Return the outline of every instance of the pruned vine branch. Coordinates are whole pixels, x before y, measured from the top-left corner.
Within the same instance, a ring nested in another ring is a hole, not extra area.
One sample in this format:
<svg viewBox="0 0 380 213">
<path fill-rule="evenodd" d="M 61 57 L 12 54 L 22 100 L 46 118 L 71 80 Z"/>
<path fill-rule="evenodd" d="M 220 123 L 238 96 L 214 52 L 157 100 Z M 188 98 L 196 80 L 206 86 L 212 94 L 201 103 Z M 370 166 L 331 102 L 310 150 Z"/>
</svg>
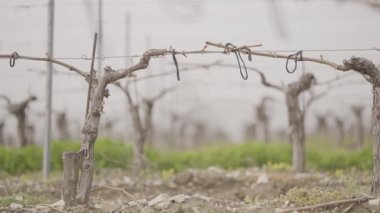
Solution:
<svg viewBox="0 0 380 213">
<path fill-rule="evenodd" d="M 176 73 L 176 70 L 171 70 L 173 71 L 168 71 L 155 74 L 147 76 L 142 77 L 138 77 L 131 80 L 130 82 L 137 82 L 142 81 L 159 77 L 167 76 L 172 74 Z M 192 67 L 187 67 L 181 68 L 181 73 L 190 71 L 200 69 L 205 67 L 199 66 L 194 66 Z"/>
<path fill-rule="evenodd" d="M 219 48 L 223 48 L 224 49 L 228 51 L 226 52 L 233 52 L 237 51 L 244 54 L 260 56 L 273 58 L 277 58 L 288 59 L 289 55 L 277 54 L 279 53 L 274 52 L 270 52 L 266 53 L 262 52 L 256 52 L 246 48 L 236 47 L 238 48 L 233 48 L 229 46 L 219 43 L 217 43 L 206 41 L 206 44 L 212 46 Z M 316 58 L 306 57 L 302 57 L 303 61 L 308 61 L 326 65 L 331 67 L 337 70 L 343 71 L 347 71 L 351 69 L 348 67 L 341 65 L 325 60 L 321 58 L 320 59 Z M 296 59 L 293 57 L 291 57 L 291 59 Z"/>
<path fill-rule="evenodd" d="M 135 71 L 147 68 L 152 57 L 157 57 L 176 54 L 186 56 L 190 54 L 227 54 L 230 52 L 238 52 L 244 54 L 260 56 L 265 57 L 298 60 L 295 55 L 289 55 L 279 54 L 275 52 L 266 52 L 252 51 L 249 47 L 256 47 L 261 45 L 248 46 L 244 46 L 237 47 L 225 44 L 210 42 L 206 41 L 206 47 L 200 50 L 188 51 L 174 51 L 171 49 L 152 49 L 144 53 L 138 63 L 128 68 L 113 70 L 110 66 L 105 67 L 105 72 L 108 73 L 106 80 L 106 83 L 111 83 L 123 78 L 127 77 L 132 75 Z M 362 69 L 356 69 L 360 67 L 355 66 L 355 62 L 351 63 L 353 59 L 345 61 L 343 65 L 339 65 L 333 62 L 320 58 L 302 57 L 302 61 L 308 61 L 326 65 L 331 67 L 337 70 L 343 71 L 347 71 L 352 69 L 359 72 L 372 78 L 374 77 L 375 73 L 371 72 L 367 72 L 368 70 L 366 66 Z M 73 66 L 55 59 L 39 57 L 17 55 L 16 59 L 20 59 L 42 61 L 50 62 L 56 64 L 60 65 L 67 68 L 72 71 L 73 71 L 86 78 L 89 74 Z M 225 51 L 213 51 L 205 50 L 207 47 L 207 45 L 212 46 L 223 49 Z M 8 58 L 10 59 L 15 56 L 13 54 L 7 55 L 0 55 L 0 58 Z M 355 58 L 355 60 L 364 60 L 366 59 L 360 58 Z"/>
<path fill-rule="evenodd" d="M 113 73 L 108 77 L 107 82 L 109 83 L 114 82 L 123 78 L 130 76 L 132 76 L 134 72 L 148 67 L 150 59 L 153 57 L 158 57 L 168 55 L 168 54 L 173 55 L 179 54 L 185 56 L 185 58 L 187 54 L 196 54 L 217 53 L 225 53 L 221 51 L 206 51 L 202 50 L 190 51 L 178 51 L 163 49 L 151 49 L 143 54 L 143 55 L 138 63 L 128 68 L 116 70 L 114 70 L 110 67 L 109 66 L 105 67 L 105 71 L 108 73 Z"/>
<path fill-rule="evenodd" d="M 55 59 L 50 58 L 38 57 L 29 56 L 17 55 L 16 59 L 20 59 L 38 61 L 44 61 L 53 63 L 64 67 L 70 70 L 75 72 L 83 77 L 87 77 L 87 73 L 71 65 L 60 61 Z M 11 58 L 13 57 L 12 54 L 10 55 L 0 55 L 0 58 Z"/>
</svg>

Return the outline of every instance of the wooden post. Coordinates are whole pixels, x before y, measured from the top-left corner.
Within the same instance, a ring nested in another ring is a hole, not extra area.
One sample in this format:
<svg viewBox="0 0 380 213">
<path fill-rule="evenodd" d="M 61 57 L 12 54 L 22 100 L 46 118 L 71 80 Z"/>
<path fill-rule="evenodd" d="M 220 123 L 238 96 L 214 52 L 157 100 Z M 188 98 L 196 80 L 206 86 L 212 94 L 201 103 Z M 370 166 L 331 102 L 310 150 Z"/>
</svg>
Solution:
<svg viewBox="0 0 380 213">
<path fill-rule="evenodd" d="M 65 204 L 70 205 L 71 205 L 75 204 L 76 200 L 77 189 L 79 177 L 79 170 L 82 159 L 82 155 L 80 153 L 74 152 L 65 152 L 62 157 L 63 163 L 63 178 L 61 195 L 61 199 L 65 201 Z"/>
<path fill-rule="evenodd" d="M 102 76 L 103 72 L 102 67 L 102 59 L 101 59 L 103 52 L 103 28 L 102 24 L 103 20 L 103 2 L 102 0 L 98 0 L 98 55 L 97 53 L 98 57 L 98 72 L 99 76 Z"/>
</svg>

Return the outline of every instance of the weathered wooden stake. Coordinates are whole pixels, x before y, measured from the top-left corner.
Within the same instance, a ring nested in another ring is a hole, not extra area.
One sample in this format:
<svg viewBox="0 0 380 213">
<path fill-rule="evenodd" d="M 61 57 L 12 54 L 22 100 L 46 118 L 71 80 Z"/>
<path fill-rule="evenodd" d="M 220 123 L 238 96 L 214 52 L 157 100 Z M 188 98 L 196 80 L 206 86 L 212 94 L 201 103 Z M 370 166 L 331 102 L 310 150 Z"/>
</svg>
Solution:
<svg viewBox="0 0 380 213">
<path fill-rule="evenodd" d="M 63 168 L 63 178 L 61 195 L 61 199 L 64 200 L 67 205 L 72 205 L 76 203 L 76 199 L 77 189 L 79 177 L 79 170 L 82 159 L 82 155 L 80 153 L 76 152 L 64 152 L 62 158 L 64 167 Z"/>
</svg>

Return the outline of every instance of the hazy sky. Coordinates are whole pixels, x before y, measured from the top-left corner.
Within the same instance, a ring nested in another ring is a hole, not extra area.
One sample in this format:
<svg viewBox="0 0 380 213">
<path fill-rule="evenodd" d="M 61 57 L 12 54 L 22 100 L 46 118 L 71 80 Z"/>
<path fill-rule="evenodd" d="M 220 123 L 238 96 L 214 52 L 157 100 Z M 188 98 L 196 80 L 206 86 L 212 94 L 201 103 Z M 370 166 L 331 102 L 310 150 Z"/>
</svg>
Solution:
<svg viewBox="0 0 380 213">
<path fill-rule="evenodd" d="M 329 0 L 309 1 L 291 0 L 283 1 L 248 0 L 103 0 L 104 8 L 103 56 L 126 55 L 126 16 L 130 14 L 130 54 L 141 54 L 149 48 L 167 48 L 172 47 L 178 50 L 192 50 L 201 49 L 206 41 L 210 41 L 242 45 L 263 43 L 259 50 L 286 50 L 364 48 L 380 47 L 380 11 L 361 4 Z M 240 138 L 241 127 L 252 118 L 252 104 L 257 102 L 264 95 L 273 95 L 278 99 L 272 107 L 272 123 L 276 128 L 285 127 L 287 123 L 286 110 L 281 94 L 266 88 L 260 87 L 258 77 L 252 72 L 246 82 L 241 79 L 238 69 L 214 69 L 209 71 L 199 70 L 181 74 L 181 81 L 177 82 L 175 75 L 139 83 L 136 88 L 139 98 L 155 94 L 162 88 L 178 85 L 178 90 L 160 101 L 155 119 L 155 125 L 168 126 L 170 111 L 183 112 L 202 107 L 191 116 L 195 119 L 206 119 L 214 128 L 221 127 L 229 131 L 235 140 Z M 18 0 L 16 1 L 0 1 L 0 54 L 10 54 L 15 51 L 21 55 L 44 56 L 47 49 L 47 0 Z M 55 10 L 55 30 L 54 57 L 73 57 L 90 56 L 93 34 L 97 29 L 97 0 L 57 0 Z M 42 62 L 17 60 L 15 68 L 9 68 L 9 60 L 0 60 L 0 82 L 1 94 L 10 96 L 12 100 L 18 101 L 30 94 L 37 94 L 39 101 L 31 105 L 31 109 L 43 111 L 45 103 L 45 81 L 43 76 L 27 70 L 46 70 L 46 64 Z M 371 101 L 371 87 L 367 84 L 355 83 L 335 90 L 314 105 L 307 119 L 309 128 L 313 126 L 313 113 L 324 113 L 330 110 L 340 116 L 351 115 L 348 106 L 352 104 L 363 104 L 367 105 L 366 116 L 368 120 Z M 54 99 L 53 108 L 57 110 L 68 110 L 70 118 L 83 122 L 86 96 L 86 85 L 81 77 L 58 75 L 54 77 Z M 301 70 L 290 76 L 285 70 L 285 60 L 253 57 L 253 62 L 245 62 L 250 66 L 256 67 L 266 72 L 269 80 L 278 83 L 290 83 L 301 75 Z M 129 124 L 122 119 L 126 110 L 125 99 L 122 93 L 110 85 L 111 96 L 106 102 L 104 119 L 118 119 L 118 130 Z M 380 52 L 376 51 L 366 52 L 304 52 L 305 56 L 318 57 L 322 54 L 324 58 L 339 63 L 353 55 L 367 57 L 378 64 Z M 181 63 L 211 63 L 221 58 L 225 63 L 236 63 L 235 55 L 190 55 L 186 58 L 177 56 L 181 69 Z M 138 71 L 138 77 L 174 69 L 171 58 L 167 57 L 153 60 L 150 71 Z M 314 73 L 320 82 L 336 77 L 337 72 L 326 66 L 306 63 L 306 70 Z M 127 58 L 103 59 L 103 66 L 108 65 L 116 69 L 124 67 Z M 84 70 L 89 70 L 90 61 L 82 60 L 63 60 Z M 353 75 L 345 81 L 363 82 L 361 75 Z M 13 121 L 9 118 L 7 130 L 15 129 Z M 277 1 L 278 18 L 272 3 Z M 54 66 L 58 71 L 65 71 L 62 67 Z M 38 122 L 38 128 L 43 129 L 42 122 Z M 0 116 L 7 114 L 2 109 Z M 33 117 L 33 121 L 44 119 Z"/>
</svg>

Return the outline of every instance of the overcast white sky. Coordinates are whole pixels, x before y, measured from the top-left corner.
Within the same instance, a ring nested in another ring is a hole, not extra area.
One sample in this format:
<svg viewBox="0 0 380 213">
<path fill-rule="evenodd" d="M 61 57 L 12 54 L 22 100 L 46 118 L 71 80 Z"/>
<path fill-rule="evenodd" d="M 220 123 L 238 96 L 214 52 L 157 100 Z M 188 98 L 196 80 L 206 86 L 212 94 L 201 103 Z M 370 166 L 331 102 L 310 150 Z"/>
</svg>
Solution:
<svg viewBox="0 0 380 213">
<path fill-rule="evenodd" d="M 106 0 L 104 4 L 104 26 L 103 43 L 105 56 L 126 55 L 126 17 L 128 13 L 131 17 L 130 34 L 131 47 L 130 54 L 141 54 L 149 48 L 167 48 L 171 46 L 177 50 L 193 50 L 202 48 L 205 41 L 226 42 L 241 45 L 262 43 L 261 50 L 285 50 L 360 48 L 380 47 L 380 11 L 358 3 L 342 3 L 334 0 L 304 1 L 296 0 L 276 1 L 281 25 L 286 36 L 281 36 L 281 31 L 275 17 L 272 1 L 264 0 Z M 193 115 L 194 119 L 206 119 L 214 128 L 221 127 L 228 131 L 236 140 L 240 139 L 242 126 L 252 118 L 252 104 L 257 102 L 264 95 L 274 95 L 277 99 L 272 109 L 273 124 L 277 129 L 287 126 L 286 110 L 281 94 L 259 86 L 258 76 L 251 73 L 247 81 L 242 80 L 237 69 L 214 69 L 210 71 L 199 70 L 181 74 L 181 81 L 177 82 L 175 75 L 139 83 L 137 87 L 139 96 L 148 96 L 156 93 L 161 89 L 177 84 L 180 89 L 162 100 L 158 106 L 155 121 L 156 125 L 167 126 L 169 121 L 169 111 L 185 112 L 194 108 L 205 108 Z M 0 1 L 0 54 L 10 54 L 15 51 L 22 55 L 44 56 L 47 48 L 47 0 L 18 0 L 16 1 Z M 73 57 L 90 56 L 93 34 L 97 29 L 97 1 L 83 0 L 56 0 L 54 53 L 55 57 Z M 0 60 L 0 93 L 9 96 L 15 101 L 19 101 L 31 93 L 36 94 L 40 100 L 31 105 L 31 109 L 43 111 L 45 102 L 45 77 L 29 71 L 27 69 L 46 70 L 46 64 L 42 62 L 17 60 L 15 68 L 9 68 L 9 60 Z M 363 104 L 367 106 L 366 116 L 368 120 L 371 101 L 371 87 L 367 84 L 354 84 L 342 88 L 338 88 L 314 105 L 307 119 L 309 129 L 313 126 L 313 114 L 332 111 L 338 115 L 349 117 L 349 104 Z M 54 99 L 53 108 L 57 110 L 68 110 L 69 118 L 83 122 L 85 108 L 86 84 L 79 76 L 54 76 Z M 290 75 L 285 72 L 285 60 L 253 57 L 253 61 L 246 64 L 266 71 L 268 80 L 278 83 L 289 83 L 298 78 L 301 72 Z M 110 86 L 111 96 L 106 102 L 104 119 L 118 119 L 118 130 L 125 128 L 126 109 L 124 95 L 116 89 Z M 322 53 L 324 58 L 339 63 L 353 55 L 367 57 L 378 64 L 380 52 L 376 51 L 366 52 L 305 52 L 304 56 L 319 57 Z M 185 58 L 177 55 L 179 63 L 203 62 L 210 63 L 220 59 L 229 63 L 236 63 L 235 55 L 192 55 Z M 336 78 L 337 72 L 326 66 L 306 63 L 306 70 L 313 72 L 320 81 Z M 140 77 L 151 73 L 158 73 L 174 69 L 170 56 L 163 59 L 155 59 L 149 71 L 142 71 L 136 74 Z M 125 67 L 126 59 L 105 59 L 102 64 L 115 68 Z M 87 71 L 91 62 L 83 60 L 64 60 Z M 7 126 L 8 131 L 14 130 L 14 122 L 10 117 Z M 362 76 L 354 75 L 347 80 L 362 81 Z M 43 119 L 39 117 L 38 128 L 43 129 Z M 54 66 L 57 70 L 64 71 L 62 67 Z M 0 115 L 6 114 L 3 109 Z"/>
</svg>

